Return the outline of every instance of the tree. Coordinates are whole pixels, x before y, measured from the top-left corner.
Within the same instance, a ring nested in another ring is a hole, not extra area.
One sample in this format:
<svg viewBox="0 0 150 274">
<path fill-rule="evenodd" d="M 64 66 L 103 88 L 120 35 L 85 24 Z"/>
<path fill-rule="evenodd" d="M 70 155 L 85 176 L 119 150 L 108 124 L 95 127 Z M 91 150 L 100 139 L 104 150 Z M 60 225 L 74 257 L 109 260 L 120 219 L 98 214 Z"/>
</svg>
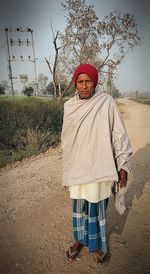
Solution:
<svg viewBox="0 0 150 274">
<path fill-rule="evenodd" d="M 41 74 L 38 75 L 38 82 L 39 90 L 40 94 L 44 94 L 44 91 L 47 85 L 48 77 L 41 73 Z"/>
<path fill-rule="evenodd" d="M 46 87 L 44 91 L 44 94 L 47 95 L 52 95 L 54 98 L 54 87 L 53 82 L 50 82 Z"/>
<path fill-rule="evenodd" d="M 59 50 L 63 48 L 65 45 L 63 44 L 59 46 L 58 47 L 58 43 L 60 32 L 58 30 L 56 31 L 55 32 L 51 23 L 51 29 L 53 37 L 53 43 L 55 51 L 55 55 L 53 67 L 52 67 L 50 63 L 47 59 L 46 57 L 45 59 L 47 64 L 51 74 L 52 74 L 53 79 L 53 83 L 54 91 L 53 95 L 55 98 L 59 96 L 61 94 L 60 85 L 57 83 L 61 82 L 59 80 L 59 75 L 58 62 L 58 58 Z"/>
<path fill-rule="evenodd" d="M 50 82 L 46 87 L 44 93 L 44 94 L 48 94 L 53 96 L 54 98 L 54 87 L 53 82 Z M 64 81 L 61 81 L 59 84 L 57 81 L 56 86 L 57 90 L 58 90 L 58 86 L 60 83 L 61 88 L 61 92 L 62 92 L 66 89 L 67 85 Z M 73 93 L 73 90 L 72 91 Z"/>
<path fill-rule="evenodd" d="M 86 62 L 93 63 L 102 74 L 103 70 L 112 69 L 110 70 L 115 70 L 124 58 L 125 58 L 126 54 L 136 46 L 141 44 L 141 39 L 138 34 L 137 25 L 136 20 L 134 16 L 128 13 L 124 14 L 120 12 L 116 11 L 111 12 L 109 15 L 104 17 L 101 21 L 97 16 L 93 5 L 86 4 L 85 0 L 66 0 L 65 5 L 63 2 L 62 5 L 67 15 L 67 24 L 65 30 L 65 32 L 61 34 L 61 38 L 62 44 L 65 44 L 65 48 L 62 48 L 62 53 L 60 59 L 63 64 L 63 68 L 65 68 L 66 74 L 69 75 L 74 71 L 75 67 L 81 63 Z"/>
<path fill-rule="evenodd" d="M 118 90 L 113 82 L 110 88 L 110 95 L 111 93 L 112 97 L 117 98 L 121 96 L 121 92 L 120 94 L 119 89 Z"/>
<path fill-rule="evenodd" d="M 29 96 L 29 97 L 33 95 L 34 90 L 32 86 L 28 86 L 30 87 L 25 87 L 22 92 L 24 95 Z"/>
<path fill-rule="evenodd" d="M 69 69 L 73 70 L 77 65 L 81 63 L 88 62 L 97 63 L 98 59 L 98 54 L 100 50 L 100 47 L 96 30 L 98 17 L 96 15 L 93 6 L 89 5 L 86 5 L 84 0 L 79 0 L 75 1 L 71 0 L 66 0 L 66 4 L 61 3 L 63 7 L 67 14 L 67 25 L 64 34 L 61 35 L 62 44 L 67 44 L 63 50 L 64 56 L 67 55 L 67 59 L 64 60 L 68 60 L 70 65 Z"/>
<path fill-rule="evenodd" d="M 5 88 L 0 82 L 0 95 L 4 95 L 5 93 Z"/>
<path fill-rule="evenodd" d="M 138 98 L 139 94 L 139 93 L 138 89 L 135 93 L 135 97 Z"/>
<path fill-rule="evenodd" d="M 7 80 L 3 80 L 3 82 L 2 80 L 0 84 L 4 89 L 6 94 L 7 93 L 11 93 L 12 92 L 11 87 L 11 86 L 8 82 Z"/>
</svg>

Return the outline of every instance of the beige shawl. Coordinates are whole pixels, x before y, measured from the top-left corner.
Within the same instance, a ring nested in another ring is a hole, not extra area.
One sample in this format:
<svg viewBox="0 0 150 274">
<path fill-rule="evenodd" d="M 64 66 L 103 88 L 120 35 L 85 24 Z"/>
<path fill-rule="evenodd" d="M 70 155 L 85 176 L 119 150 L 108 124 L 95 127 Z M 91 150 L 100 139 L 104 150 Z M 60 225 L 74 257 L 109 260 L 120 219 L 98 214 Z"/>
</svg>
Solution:
<svg viewBox="0 0 150 274">
<path fill-rule="evenodd" d="M 111 96 L 104 93 L 97 92 L 89 99 L 79 99 L 78 94 L 69 100 L 64 105 L 64 118 L 61 139 L 62 139 L 63 157 L 63 180 L 62 184 L 68 186 L 74 185 L 113 180 L 118 182 L 118 171 L 122 168 L 125 163 L 128 163 L 132 153 L 132 149 L 127 135 L 125 127 L 115 102 Z"/>
</svg>

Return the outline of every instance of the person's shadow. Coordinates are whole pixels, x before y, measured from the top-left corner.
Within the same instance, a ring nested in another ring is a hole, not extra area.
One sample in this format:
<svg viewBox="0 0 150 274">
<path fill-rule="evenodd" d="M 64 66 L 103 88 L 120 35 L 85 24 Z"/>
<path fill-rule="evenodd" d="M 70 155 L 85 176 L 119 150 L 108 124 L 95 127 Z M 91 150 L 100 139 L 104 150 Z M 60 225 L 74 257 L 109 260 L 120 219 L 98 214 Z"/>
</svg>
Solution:
<svg viewBox="0 0 150 274">
<path fill-rule="evenodd" d="M 127 208 L 124 214 L 121 217 L 119 214 L 116 210 L 114 206 L 113 198 L 114 197 L 110 198 L 109 205 L 107 213 L 107 226 L 108 242 L 108 246 L 110 237 L 113 233 L 120 234 L 121 234 L 124 228 L 129 212 L 132 211 L 132 206 L 134 199 L 138 199 L 142 196 L 144 187 L 146 182 L 150 179 L 150 168 L 149 164 L 150 154 L 150 144 L 147 144 L 144 148 L 140 149 L 133 155 L 132 160 L 132 175 L 130 181 L 129 179 L 129 184 L 128 189 L 125 195 L 126 205 Z"/>
</svg>

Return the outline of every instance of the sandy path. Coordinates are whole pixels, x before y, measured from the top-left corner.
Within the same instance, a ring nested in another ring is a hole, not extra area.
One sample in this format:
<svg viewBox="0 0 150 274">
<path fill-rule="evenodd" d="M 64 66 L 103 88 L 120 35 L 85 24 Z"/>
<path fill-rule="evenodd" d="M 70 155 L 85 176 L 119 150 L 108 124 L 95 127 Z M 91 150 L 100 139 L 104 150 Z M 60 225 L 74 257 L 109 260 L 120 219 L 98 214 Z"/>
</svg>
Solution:
<svg viewBox="0 0 150 274">
<path fill-rule="evenodd" d="M 124 273 L 139 274 L 150 273 L 150 208 L 149 204 L 150 184 L 150 144 L 148 144 L 150 140 L 150 107 L 145 105 L 132 102 L 125 99 L 119 99 L 120 109 L 125 120 L 126 125 L 134 151 L 133 164 L 133 176 L 126 199 L 128 208 L 123 217 L 120 217 L 113 207 L 112 200 L 109 204 L 107 223 L 108 223 L 108 234 L 110 249 L 112 253 L 111 259 L 109 265 L 103 268 L 96 264 L 91 255 L 84 249 L 81 256 L 81 260 L 69 265 L 64 260 L 65 251 L 73 240 L 72 231 L 71 206 L 71 202 L 67 191 L 62 190 L 61 183 L 61 148 L 51 149 L 44 154 L 8 166 L 0 170 L 0 273 L 3 274 L 55 274 L 62 274 L 66 273 L 71 274 L 87 273 L 94 274 L 98 273 L 111 274 L 120 274 Z"/>
</svg>

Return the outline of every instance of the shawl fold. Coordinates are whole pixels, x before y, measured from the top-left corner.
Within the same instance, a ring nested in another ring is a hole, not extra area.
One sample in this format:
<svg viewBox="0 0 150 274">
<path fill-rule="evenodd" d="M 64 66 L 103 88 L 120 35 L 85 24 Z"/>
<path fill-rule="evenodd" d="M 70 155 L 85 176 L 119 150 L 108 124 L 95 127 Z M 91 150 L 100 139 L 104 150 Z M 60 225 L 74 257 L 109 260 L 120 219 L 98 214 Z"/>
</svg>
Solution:
<svg viewBox="0 0 150 274">
<path fill-rule="evenodd" d="M 64 111 L 63 126 L 61 136 L 63 155 L 63 179 L 62 184 L 67 186 L 105 181 L 118 181 L 118 171 L 127 164 L 129 167 L 129 161 L 132 154 L 132 150 L 124 124 L 117 106 L 113 98 L 109 95 L 104 93 L 97 92 L 89 99 L 81 99 L 77 96 L 75 96 L 69 100 L 64 104 Z"/>
</svg>

